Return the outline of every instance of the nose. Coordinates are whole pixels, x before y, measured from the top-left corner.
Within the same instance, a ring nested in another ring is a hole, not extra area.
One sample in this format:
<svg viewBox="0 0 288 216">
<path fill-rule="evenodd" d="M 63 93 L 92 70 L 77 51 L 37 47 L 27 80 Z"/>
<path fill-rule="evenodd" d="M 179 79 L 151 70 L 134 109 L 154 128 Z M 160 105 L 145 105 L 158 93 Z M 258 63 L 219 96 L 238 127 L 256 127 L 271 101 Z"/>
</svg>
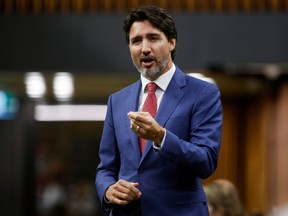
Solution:
<svg viewBox="0 0 288 216">
<path fill-rule="evenodd" d="M 150 53 L 151 51 L 151 47 L 149 42 L 144 40 L 142 44 L 142 50 L 141 50 L 144 55 L 146 55 Z"/>
</svg>

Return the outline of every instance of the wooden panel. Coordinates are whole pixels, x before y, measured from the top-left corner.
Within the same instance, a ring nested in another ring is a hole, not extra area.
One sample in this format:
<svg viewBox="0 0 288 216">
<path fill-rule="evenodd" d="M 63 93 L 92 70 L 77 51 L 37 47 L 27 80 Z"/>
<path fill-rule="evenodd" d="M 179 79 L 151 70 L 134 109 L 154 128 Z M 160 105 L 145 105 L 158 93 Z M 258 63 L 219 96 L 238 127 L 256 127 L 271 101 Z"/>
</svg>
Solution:
<svg viewBox="0 0 288 216">
<path fill-rule="evenodd" d="M 60 8 L 60 10 L 62 14 L 66 14 L 69 13 L 69 9 L 70 11 L 71 4 L 69 0 L 62 0 L 59 2 Z"/>
<path fill-rule="evenodd" d="M 214 3 L 214 7 L 216 11 L 221 12 L 224 10 L 224 0 L 215 0 Z"/>
<path fill-rule="evenodd" d="M 226 3 L 228 3 L 227 6 L 228 7 L 230 12 L 237 12 L 239 8 L 238 7 L 238 1 L 236 0 L 231 0 Z"/>
<path fill-rule="evenodd" d="M 0 12 L 3 11 L 7 14 L 16 13 L 32 13 L 36 14 L 43 13 L 51 13 L 60 12 L 66 14 L 67 11 L 71 13 L 78 12 L 76 13 L 89 12 L 110 12 L 127 11 L 128 8 L 135 8 L 141 5 L 157 5 L 162 7 L 171 11 L 184 11 L 200 13 L 201 12 L 234 12 L 268 12 L 283 12 L 288 10 L 288 0 L 221 0 L 177 0 L 179 1 L 171 0 L 116 0 L 118 1 L 110 0 L 3 0 L 3 2 L 0 6 Z"/>
<path fill-rule="evenodd" d="M 32 7 L 33 14 L 37 15 L 41 14 L 42 10 L 42 8 L 43 2 L 40 0 L 33 0 Z"/>
<path fill-rule="evenodd" d="M 173 1 L 167 1 L 169 2 L 168 6 L 170 7 L 168 8 L 174 8 L 172 9 L 178 11 L 182 9 L 182 1 L 180 0 L 176 1 L 172 0 Z M 206 0 L 201 0 L 204 1 Z"/>
<path fill-rule="evenodd" d="M 82 0 L 76 0 L 72 1 L 72 6 L 71 4 L 73 12 L 80 13 L 83 11 L 84 7 L 84 1 Z"/>
<path fill-rule="evenodd" d="M 250 0 L 243 0 L 242 3 L 243 9 L 245 12 L 249 12 L 252 11 L 252 1 Z"/>
<path fill-rule="evenodd" d="M 13 12 L 13 8 L 14 6 L 13 1 L 9 0 L 4 0 L 4 4 L 3 8 L 6 14 L 11 14 Z"/>
<path fill-rule="evenodd" d="M 55 13 L 56 11 L 56 0 L 44 0 L 44 8 L 45 12 L 51 13 Z"/>
<path fill-rule="evenodd" d="M 105 12 L 108 12 L 112 10 L 112 6 L 113 0 L 105 0 L 103 3 L 103 8 Z"/>
<path fill-rule="evenodd" d="M 116 1 L 115 2 L 115 7 L 117 10 L 124 11 L 127 9 L 126 5 L 126 1 L 127 2 L 129 1 L 122 0 L 118 0 Z"/>
<path fill-rule="evenodd" d="M 269 174 L 268 165 L 268 146 L 269 134 L 268 132 L 270 124 L 269 119 L 272 108 L 271 99 L 266 97 L 262 99 L 255 99 L 249 107 L 247 115 L 247 122 L 246 126 L 242 131 L 247 134 L 245 145 L 245 171 L 244 175 L 245 181 L 245 198 L 246 208 L 250 211 L 260 210 L 262 212 L 270 212 L 270 207 L 268 204 L 268 178 Z"/>
<path fill-rule="evenodd" d="M 165 8 L 167 8 L 167 0 L 159 0 L 159 6 Z"/>
<path fill-rule="evenodd" d="M 187 0 L 187 2 L 186 6 L 188 10 L 192 12 L 196 11 L 196 0 Z"/>
<path fill-rule="evenodd" d="M 256 7 L 258 11 L 265 11 L 267 8 L 266 1 L 260 0 L 256 0 L 255 3 Z"/>
<path fill-rule="evenodd" d="M 272 206 L 270 202 L 271 180 L 271 172 L 274 169 L 270 169 L 270 147 L 271 134 L 269 131 L 271 125 L 271 116 L 274 112 L 274 103 L 273 98 L 265 94 L 265 97 L 256 95 L 252 100 L 248 98 L 240 98 L 233 100 L 222 98 L 223 108 L 223 126 L 222 143 L 218 166 L 216 172 L 209 178 L 202 183 L 206 184 L 216 179 L 222 178 L 230 180 L 238 189 L 240 197 L 243 202 L 246 209 L 250 213 L 256 210 L 265 213 L 270 212 Z"/>
<path fill-rule="evenodd" d="M 280 4 L 280 0 L 268 0 L 268 1 L 271 11 L 275 11 L 279 10 Z"/>
<path fill-rule="evenodd" d="M 92 0 L 88 0 L 87 6 L 88 4 L 87 8 L 88 6 L 88 11 L 91 13 L 98 11 L 99 4 L 98 1 Z"/>
<path fill-rule="evenodd" d="M 16 9 L 19 13 L 23 13 L 27 10 L 28 6 L 28 1 L 24 0 L 16 0 Z"/>
<path fill-rule="evenodd" d="M 275 195 L 274 204 L 276 206 L 280 206 L 287 205 L 288 201 L 288 189 L 287 185 L 288 181 L 288 174 L 287 170 L 288 158 L 288 135 L 287 131 L 288 115 L 288 82 L 287 82 L 281 86 L 279 90 L 279 96 L 277 100 L 276 120 L 275 131 L 274 154 L 275 168 L 274 166 L 275 172 L 273 186 Z"/>
</svg>

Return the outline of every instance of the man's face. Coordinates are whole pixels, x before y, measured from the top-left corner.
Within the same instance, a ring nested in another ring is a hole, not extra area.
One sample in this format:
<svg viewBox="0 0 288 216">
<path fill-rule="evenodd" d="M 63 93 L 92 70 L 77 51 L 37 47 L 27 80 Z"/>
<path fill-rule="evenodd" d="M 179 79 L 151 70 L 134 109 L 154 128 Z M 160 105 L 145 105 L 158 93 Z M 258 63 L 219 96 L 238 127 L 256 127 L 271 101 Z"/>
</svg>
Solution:
<svg viewBox="0 0 288 216">
<path fill-rule="evenodd" d="M 130 28 L 129 39 L 129 46 L 132 60 L 135 66 L 141 74 L 145 77 L 150 80 L 154 80 L 162 74 L 166 72 L 171 68 L 172 64 L 171 52 L 175 47 L 176 43 L 175 39 L 168 40 L 163 32 L 153 26 L 150 22 L 145 20 L 145 21 L 134 22 Z"/>
</svg>

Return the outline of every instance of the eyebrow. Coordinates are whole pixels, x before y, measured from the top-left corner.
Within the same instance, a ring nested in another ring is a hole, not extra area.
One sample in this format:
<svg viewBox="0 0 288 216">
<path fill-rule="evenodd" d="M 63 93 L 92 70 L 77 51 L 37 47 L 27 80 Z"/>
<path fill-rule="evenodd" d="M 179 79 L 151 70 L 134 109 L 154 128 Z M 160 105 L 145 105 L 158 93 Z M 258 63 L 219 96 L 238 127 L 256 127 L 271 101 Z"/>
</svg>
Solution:
<svg viewBox="0 0 288 216">
<path fill-rule="evenodd" d="M 160 37 L 160 34 L 158 33 L 149 33 L 148 32 L 147 37 L 156 37 L 154 36 L 159 37 Z M 133 37 L 129 40 L 133 41 L 143 37 L 139 36 L 134 36 L 136 37 Z"/>
<path fill-rule="evenodd" d="M 150 33 L 149 32 L 148 37 L 159 36 L 161 35 L 158 33 Z"/>
</svg>

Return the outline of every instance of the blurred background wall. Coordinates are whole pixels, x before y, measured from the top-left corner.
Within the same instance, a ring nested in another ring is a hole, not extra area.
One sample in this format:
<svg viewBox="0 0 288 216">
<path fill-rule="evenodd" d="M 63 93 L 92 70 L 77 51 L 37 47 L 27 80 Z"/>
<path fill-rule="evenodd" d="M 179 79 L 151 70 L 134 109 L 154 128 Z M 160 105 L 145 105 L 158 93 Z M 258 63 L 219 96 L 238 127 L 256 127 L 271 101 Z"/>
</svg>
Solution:
<svg viewBox="0 0 288 216">
<path fill-rule="evenodd" d="M 197 73 L 214 80 L 221 90 L 224 114 L 222 147 L 217 170 L 210 178 L 204 180 L 204 184 L 219 178 L 227 178 L 236 185 L 247 210 L 251 214 L 262 213 L 267 215 L 288 202 L 288 173 L 286 168 L 288 151 L 287 136 L 288 108 L 288 85 L 287 81 L 288 69 L 288 0 L 153 0 L 0 0 L 0 176 L 0 215 L 20 216 L 25 215 L 100 215 L 99 204 L 94 187 L 95 170 L 98 163 L 98 151 L 105 112 L 105 105 L 110 94 L 138 79 L 138 73 L 131 62 L 122 27 L 123 20 L 128 9 L 143 4 L 155 4 L 166 8 L 175 19 L 178 31 L 178 39 L 175 63 L 187 73 Z"/>
</svg>

